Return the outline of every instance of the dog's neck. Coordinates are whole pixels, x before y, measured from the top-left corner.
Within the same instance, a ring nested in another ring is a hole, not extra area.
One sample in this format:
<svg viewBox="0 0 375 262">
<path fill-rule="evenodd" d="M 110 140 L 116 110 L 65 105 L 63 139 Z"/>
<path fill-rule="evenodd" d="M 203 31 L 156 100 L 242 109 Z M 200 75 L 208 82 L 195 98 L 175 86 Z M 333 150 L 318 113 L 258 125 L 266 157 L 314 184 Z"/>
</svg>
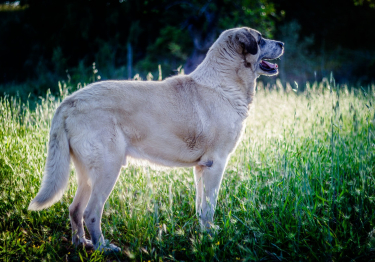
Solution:
<svg viewBox="0 0 375 262">
<path fill-rule="evenodd" d="M 246 117 L 255 92 L 256 80 L 256 76 L 251 82 L 244 82 L 238 75 L 238 56 L 230 54 L 235 51 L 219 45 L 216 42 L 209 50 L 203 62 L 190 75 L 197 83 L 214 89 L 219 92 L 227 99 L 240 116 Z"/>
</svg>

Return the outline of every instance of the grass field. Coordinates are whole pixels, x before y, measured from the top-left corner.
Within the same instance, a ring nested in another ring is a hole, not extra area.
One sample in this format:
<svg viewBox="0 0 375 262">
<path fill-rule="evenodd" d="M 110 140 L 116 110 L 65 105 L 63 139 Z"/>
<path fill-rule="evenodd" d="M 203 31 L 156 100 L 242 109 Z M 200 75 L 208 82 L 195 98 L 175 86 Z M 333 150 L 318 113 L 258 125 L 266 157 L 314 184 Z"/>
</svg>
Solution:
<svg viewBox="0 0 375 262">
<path fill-rule="evenodd" d="M 38 191 L 45 162 L 49 128 L 54 111 L 66 92 L 63 87 L 59 98 L 47 93 L 33 112 L 14 98 L 4 97 L 0 102 L 0 261 L 163 261 L 370 261 L 375 259 L 375 86 L 361 88 L 335 87 L 334 82 L 325 81 L 307 85 L 304 92 L 281 87 L 280 83 L 270 88 L 259 85 L 254 105 L 249 117 L 244 137 L 229 161 L 219 196 L 214 223 L 220 227 L 219 231 L 211 235 L 200 231 L 198 221 L 195 215 L 195 193 L 192 169 L 175 169 L 159 171 L 144 167 L 131 166 L 123 170 L 115 188 L 106 204 L 102 224 L 105 236 L 123 249 L 121 253 L 111 254 L 75 249 L 70 242 L 71 237 L 68 209 L 76 189 L 75 175 L 72 170 L 69 187 L 62 200 L 47 210 L 39 212 L 29 212 L 26 207 Z"/>
</svg>

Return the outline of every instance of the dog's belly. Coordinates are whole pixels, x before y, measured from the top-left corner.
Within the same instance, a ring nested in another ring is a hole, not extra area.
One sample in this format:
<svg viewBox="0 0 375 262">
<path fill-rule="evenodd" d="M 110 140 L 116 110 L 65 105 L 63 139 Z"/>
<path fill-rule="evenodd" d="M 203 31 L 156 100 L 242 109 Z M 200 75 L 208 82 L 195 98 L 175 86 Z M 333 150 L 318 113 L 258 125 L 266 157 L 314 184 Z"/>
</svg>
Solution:
<svg viewBox="0 0 375 262">
<path fill-rule="evenodd" d="M 127 150 L 127 155 L 133 158 L 145 160 L 159 165 L 173 167 L 188 167 L 196 165 L 199 161 L 201 157 L 205 152 L 203 145 L 197 146 L 193 148 L 189 148 L 185 141 L 175 137 L 171 137 L 167 139 L 158 139 L 154 138 L 146 139 L 138 143 L 134 144 L 128 145 Z"/>
</svg>

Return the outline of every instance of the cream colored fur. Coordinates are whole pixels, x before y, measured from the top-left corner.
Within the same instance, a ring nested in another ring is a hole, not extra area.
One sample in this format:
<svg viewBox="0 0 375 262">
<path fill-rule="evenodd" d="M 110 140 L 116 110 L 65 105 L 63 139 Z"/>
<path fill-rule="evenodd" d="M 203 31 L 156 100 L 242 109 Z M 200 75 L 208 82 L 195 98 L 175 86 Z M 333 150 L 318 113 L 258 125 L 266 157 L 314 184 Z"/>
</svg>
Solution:
<svg viewBox="0 0 375 262">
<path fill-rule="evenodd" d="M 73 243 L 77 245 L 81 243 L 95 248 L 116 250 L 120 248 L 106 242 L 102 234 L 100 225 L 104 205 L 116 182 L 122 166 L 126 165 L 127 157 L 145 160 L 159 165 L 177 167 L 194 167 L 196 190 L 196 211 L 203 227 L 208 228 L 212 222 L 218 194 L 225 167 L 229 156 L 239 141 L 255 90 L 256 80 L 259 74 L 271 74 L 261 70 L 258 65 L 265 53 L 269 59 L 278 57 L 283 53 L 282 43 L 271 40 L 263 40 L 262 46 L 260 33 L 250 28 L 235 28 L 222 33 L 210 49 L 205 59 L 191 75 L 170 77 L 163 81 L 106 81 L 94 83 L 74 93 L 63 101 L 57 110 L 52 122 L 46 167 L 41 189 L 29 206 L 29 210 L 40 210 L 50 206 L 61 198 L 68 182 L 70 157 L 77 169 L 78 187 L 74 200 L 69 209 L 73 234 Z M 91 241 L 84 238 L 83 219 L 91 235 Z"/>
</svg>

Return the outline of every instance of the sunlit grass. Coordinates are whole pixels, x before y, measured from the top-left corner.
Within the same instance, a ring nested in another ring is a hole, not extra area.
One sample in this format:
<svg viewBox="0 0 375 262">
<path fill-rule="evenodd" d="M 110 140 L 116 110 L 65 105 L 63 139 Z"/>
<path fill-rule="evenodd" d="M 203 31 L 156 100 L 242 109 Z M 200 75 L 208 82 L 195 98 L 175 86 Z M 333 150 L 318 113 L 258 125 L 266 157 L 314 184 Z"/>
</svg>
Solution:
<svg viewBox="0 0 375 262">
<path fill-rule="evenodd" d="M 191 169 L 174 169 L 167 171 L 156 171 L 149 168 L 132 166 L 123 170 L 115 188 L 106 204 L 102 224 L 104 235 L 123 249 L 122 254 L 110 255 L 73 248 L 70 243 L 71 235 L 68 217 L 68 206 L 72 201 L 76 188 L 73 170 L 70 185 L 62 200 L 47 210 L 39 212 L 27 212 L 28 203 L 38 191 L 45 162 L 49 128 L 53 114 L 62 97 L 66 96 L 66 90 L 62 88 L 60 97 L 53 97 L 49 92 L 33 111 L 13 98 L 5 97 L 0 99 L 0 259 L 7 261 L 48 260 L 99 261 L 103 260 L 170 261 L 347 261 L 368 261 L 375 256 L 375 182 L 374 178 L 375 156 L 375 113 L 374 106 L 375 86 L 364 88 L 335 87 L 333 82 L 325 81 L 308 85 L 304 92 L 297 93 L 289 87 L 282 89 L 280 83 L 270 89 L 259 85 L 244 137 L 229 162 L 221 189 L 214 223 L 221 228 L 216 234 L 210 235 L 201 232 L 195 213 L 193 173 Z"/>
</svg>

